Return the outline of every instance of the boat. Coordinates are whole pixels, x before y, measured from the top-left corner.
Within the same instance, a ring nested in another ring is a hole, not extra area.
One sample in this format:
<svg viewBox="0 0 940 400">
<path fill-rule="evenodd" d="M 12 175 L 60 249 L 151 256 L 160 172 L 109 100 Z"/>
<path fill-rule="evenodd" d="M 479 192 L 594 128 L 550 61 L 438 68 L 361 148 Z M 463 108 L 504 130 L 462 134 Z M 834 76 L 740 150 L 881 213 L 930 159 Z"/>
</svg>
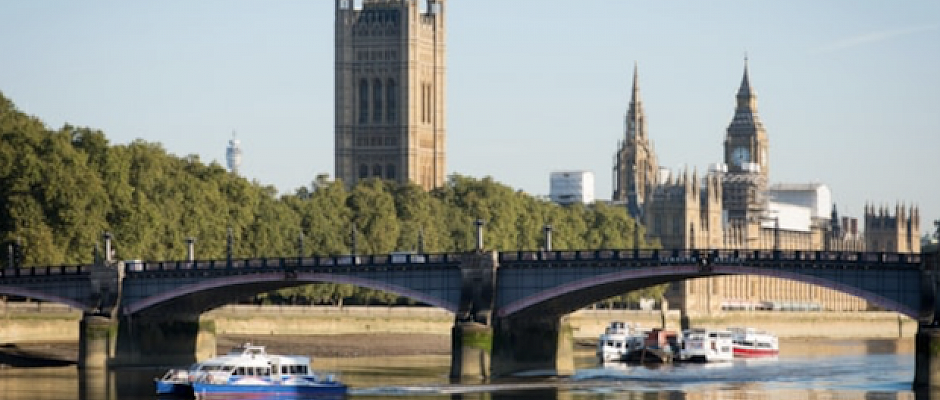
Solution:
<svg viewBox="0 0 940 400">
<path fill-rule="evenodd" d="M 770 357 L 779 355 L 779 344 L 777 336 L 771 333 L 750 328 L 729 328 L 733 335 L 733 353 L 735 357 Z"/>
<path fill-rule="evenodd" d="M 314 373 L 310 367 L 310 358 L 305 356 L 268 355 L 264 347 L 247 343 L 223 355 L 192 365 L 188 370 L 172 369 L 156 382 L 157 395 L 193 396 L 199 398 L 214 396 L 248 395 L 280 396 L 287 395 L 345 395 L 348 387 L 330 375 Z"/>
<path fill-rule="evenodd" d="M 158 396 L 193 397 L 192 381 L 190 380 L 190 376 L 194 376 L 189 369 L 169 369 L 161 378 L 155 379 L 156 393 Z M 198 367 L 198 364 L 193 365 Z"/>
<path fill-rule="evenodd" d="M 681 338 L 676 332 L 655 328 L 647 332 L 643 337 L 642 345 L 634 347 L 625 354 L 623 360 L 628 362 L 647 363 L 671 363 L 678 356 L 681 345 Z"/>
<path fill-rule="evenodd" d="M 680 354 L 679 359 L 683 361 L 704 362 L 714 362 L 731 361 L 734 355 L 733 346 L 733 332 L 729 330 L 688 329 L 683 331 Z"/>
<path fill-rule="evenodd" d="M 604 332 L 599 336 L 596 354 L 601 362 L 619 362 L 625 360 L 625 356 L 633 350 L 638 349 L 643 347 L 643 343 L 646 333 L 637 326 L 628 324 L 621 321 L 613 321 L 606 327 Z"/>
</svg>

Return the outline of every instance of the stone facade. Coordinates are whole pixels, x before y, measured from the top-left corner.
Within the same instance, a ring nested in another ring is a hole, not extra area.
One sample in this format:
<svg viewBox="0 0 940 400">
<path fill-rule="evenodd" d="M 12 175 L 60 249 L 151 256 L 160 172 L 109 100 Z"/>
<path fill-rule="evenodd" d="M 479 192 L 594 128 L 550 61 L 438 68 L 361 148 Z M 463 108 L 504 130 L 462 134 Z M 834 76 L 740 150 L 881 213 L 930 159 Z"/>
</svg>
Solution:
<svg viewBox="0 0 940 400">
<path fill-rule="evenodd" d="M 632 216 L 638 217 L 645 201 L 648 192 L 658 183 L 659 167 L 652 144 L 647 134 L 646 118 L 644 113 L 638 85 L 638 72 L 635 66 L 632 94 L 625 120 L 625 136 L 618 146 L 618 150 L 614 158 L 614 176 L 612 201 L 626 204 Z"/>
<path fill-rule="evenodd" d="M 417 0 L 362 0 L 361 8 L 356 8 L 352 0 L 336 0 L 335 43 L 335 176 L 350 185 L 367 178 L 380 178 L 404 183 L 413 182 L 428 190 L 444 184 L 446 172 L 446 109 L 445 105 L 446 51 L 445 0 L 427 0 L 423 5 Z"/>
<path fill-rule="evenodd" d="M 644 221 L 650 236 L 659 240 L 664 249 L 782 250 L 919 252 L 919 209 L 898 206 L 893 215 L 885 208 L 865 207 L 865 233 L 858 233 L 852 218 L 840 221 L 824 184 L 769 185 L 769 138 L 757 112 L 757 99 L 745 64 L 744 76 L 736 98 L 736 109 L 724 140 L 724 164 L 713 167 L 701 178 L 697 172 L 684 171 L 675 176 L 665 173 L 652 179 L 644 176 L 656 159 L 649 144 L 635 81 L 628 117 L 626 142 L 622 142 L 615 158 L 614 200 L 627 204 L 630 213 Z M 851 311 L 869 309 L 868 303 L 856 297 L 813 285 L 775 278 L 752 276 L 723 276 L 688 280 L 671 284 L 666 296 L 670 306 L 690 312 L 714 312 L 719 310 L 769 308 Z M 820 211 L 823 206 L 832 208 L 831 214 Z M 787 212 L 799 214 L 794 219 Z M 642 125 L 629 123 L 643 120 Z M 643 127 L 631 132 L 632 126 Z"/>
</svg>

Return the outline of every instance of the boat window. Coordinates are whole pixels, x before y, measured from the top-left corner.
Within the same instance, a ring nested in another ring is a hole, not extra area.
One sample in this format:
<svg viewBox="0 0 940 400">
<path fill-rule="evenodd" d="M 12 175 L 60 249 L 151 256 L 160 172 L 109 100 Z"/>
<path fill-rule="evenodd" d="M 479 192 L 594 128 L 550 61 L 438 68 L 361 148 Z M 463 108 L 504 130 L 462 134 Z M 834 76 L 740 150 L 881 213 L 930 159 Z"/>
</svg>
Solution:
<svg viewBox="0 0 940 400">
<path fill-rule="evenodd" d="M 257 368 L 257 374 L 261 376 L 267 376 L 271 375 L 271 369 L 267 367 L 261 367 Z"/>
<path fill-rule="evenodd" d="M 248 375 L 248 373 L 245 367 L 237 367 L 234 372 L 233 375 Z"/>
</svg>

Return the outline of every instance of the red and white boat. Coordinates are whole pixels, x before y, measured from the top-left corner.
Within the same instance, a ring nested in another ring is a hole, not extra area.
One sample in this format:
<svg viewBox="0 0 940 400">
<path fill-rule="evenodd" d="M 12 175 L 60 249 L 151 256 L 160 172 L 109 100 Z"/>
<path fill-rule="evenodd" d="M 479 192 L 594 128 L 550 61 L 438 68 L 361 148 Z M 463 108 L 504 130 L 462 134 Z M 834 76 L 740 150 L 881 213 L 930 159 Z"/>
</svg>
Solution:
<svg viewBox="0 0 940 400">
<path fill-rule="evenodd" d="M 732 341 L 733 355 L 736 357 L 754 357 L 777 356 L 779 353 L 779 345 L 777 336 L 771 333 L 763 331 L 759 331 L 752 328 L 728 328 L 732 333 Z"/>
</svg>

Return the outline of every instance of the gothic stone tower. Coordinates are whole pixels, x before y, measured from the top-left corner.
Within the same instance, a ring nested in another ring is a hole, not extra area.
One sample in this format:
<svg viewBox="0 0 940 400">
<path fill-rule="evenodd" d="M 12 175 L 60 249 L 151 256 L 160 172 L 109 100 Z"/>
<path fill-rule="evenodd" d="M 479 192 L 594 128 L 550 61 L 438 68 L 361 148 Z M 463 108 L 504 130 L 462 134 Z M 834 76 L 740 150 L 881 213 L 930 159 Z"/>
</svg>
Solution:
<svg viewBox="0 0 940 400">
<path fill-rule="evenodd" d="M 644 200 L 657 183 L 659 170 L 655 153 L 648 136 L 645 116 L 639 91 L 637 70 L 636 65 L 634 69 L 632 95 L 627 113 L 625 117 L 625 140 L 621 142 L 615 155 L 613 172 L 614 180 L 613 184 L 614 192 L 612 197 L 614 201 L 625 202 L 631 215 L 636 218 L 643 213 Z"/>
<path fill-rule="evenodd" d="M 864 217 L 866 250 L 872 252 L 887 252 L 916 253 L 920 252 L 919 208 L 913 206 L 908 209 L 900 205 L 896 205 L 894 215 L 891 215 L 887 207 L 877 208 L 866 204 Z"/>
<path fill-rule="evenodd" d="M 418 0 L 362 0 L 362 8 L 356 9 L 353 0 L 336 0 L 335 45 L 335 176 L 350 186 L 366 178 L 379 178 L 401 182 L 413 182 L 428 190 L 443 185 L 446 171 L 445 64 L 445 0 L 428 0 L 423 9 Z"/>
<path fill-rule="evenodd" d="M 746 59 L 745 67 L 741 85 L 736 97 L 737 103 L 733 119 L 728 128 L 724 144 L 724 159 L 728 169 L 724 179 L 724 204 L 730 221 L 748 229 L 747 237 L 756 237 L 760 219 L 766 208 L 766 199 L 769 171 L 768 149 L 769 145 L 766 131 L 758 115 L 756 94 L 750 85 Z"/>
</svg>

